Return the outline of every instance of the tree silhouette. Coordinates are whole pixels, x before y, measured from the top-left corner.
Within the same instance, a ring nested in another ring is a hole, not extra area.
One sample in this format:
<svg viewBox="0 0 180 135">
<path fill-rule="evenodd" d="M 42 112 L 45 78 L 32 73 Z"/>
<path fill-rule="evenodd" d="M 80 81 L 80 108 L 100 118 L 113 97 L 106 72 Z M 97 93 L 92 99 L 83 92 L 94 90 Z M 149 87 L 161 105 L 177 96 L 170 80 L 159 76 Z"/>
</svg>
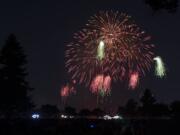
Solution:
<svg viewBox="0 0 180 135">
<path fill-rule="evenodd" d="M 66 107 L 65 108 L 64 112 L 65 110 L 65 114 L 70 115 L 76 115 L 76 109 L 72 107 L 68 106 Z"/>
<path fill-rule="evenodd" d="M 0 109 L 2 112 L 3 116 L 7 118 L 23 116 L 27 115 L 27 112 L 32 108 L 32 104 L 28 95 L 28 92 L 31 90 L 26 79 L 27 74 L 25 66 L 27 63 L 26 56 L 24 53 L 23 49 L 20 45 L 15 36 L 16 35 L 11 34 L 8 38 L 0 53 L 0 66 L 1 64 L 0 71 Z"/>
<path fill-rule="evenodd" d="M 60 111 L 59 110 L 57 107 L 58 106 L 53 105 L 45 104 L 47 105 L 42 105 L 40 109 L 41 114 L 43 118 L 57 118 L 58 115 Z"/>
<path fill-rule="evenodd" d="M 152 109 L 153 113 L 153 117 L 154 116 L 160 117 L 169 116 L 169 112 L 170 113 L 168 105 L 161 103 L 155 103 L 157 104 L 153 105 L 153 111 Z"/>
<path fill-rule="evenodd" d="M 130 116 L 131 117 L 136 115 L 137 109 L 138 108 L 137 103 L 134 99 L 129 99 L 126 104 L 124 110 L 125 108 L 125 114 L 126 116 Z"/>
<path fill-rule="evenodd" d="M 149 89 L 146 89 L 143 95 L 140 100 L 140 101 L 142 105 L 141 109 L 140 109 L 142 112 L 142 114 L 147 116 L 148 115 L 152 115 L 153 104 L 154 105 L 156 101 L 156 100 L 153 95 Z"/>
<path fill-rule="evenodd" d="M 91 115 L 91 111 L 88 109 L 82 109 L 81 111 L 80 109 L 79 115 L 82 116 L 87 116 Z"/>
<path fill-rule="evenodd" d="M 125 116 L 126 115 L 125 108 L 124 106 L 119 106 L 117 110 L 117 114 Z"/>
<path fill-rule="evenodd" d="M 178 0 L 144 0 L 146 4 L 150 6 L 154 11 L 156 11 L 164 9 L 171 13 L 172 13 L 176 12 L 178 5 Z"/>
<path fill-rule="evenodd" d="M 180 118 L 180 101 L 176 101 L 172 102 L 170 106 L 171 110 L 172 117 L 176 118 Z"/>
<path fill-rule="evenodd" d="M 92 114 L 96 116 L 103 116 L 105 114 L 104 110 L 103 112 L 100 108 L 96 108 L 92 110 Z"/>
</svg>

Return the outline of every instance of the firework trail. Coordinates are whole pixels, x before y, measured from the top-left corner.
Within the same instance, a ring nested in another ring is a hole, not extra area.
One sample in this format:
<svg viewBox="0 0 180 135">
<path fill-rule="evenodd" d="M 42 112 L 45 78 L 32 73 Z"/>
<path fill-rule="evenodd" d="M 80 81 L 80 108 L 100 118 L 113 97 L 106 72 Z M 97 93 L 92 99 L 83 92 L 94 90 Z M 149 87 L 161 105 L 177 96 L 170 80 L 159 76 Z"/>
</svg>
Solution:
<svg viewBox="0 0 180 135">
<path fill-rule="evenodd" d="M 88 23 L 85 28 L 78 32 L 74 34 L 74 38 L 73 42 L 67 45 L 66 56 L 66 68 L 67 68 L 72 80 L 77 80 L 77 83 L 84 83 L 88 86 L 92 81 L 97 74 L 108 75 L 111 77 L 112 81 L 122 80 L 126 80 L 125 77 L 128 78 L 131 71 L 137 71 L 141 76 L 145 75 L 147 71 L 149 71 L 153 62 L 154 55 L 153 51 L 154 45 L 151 44 L 150 40 L 151 40 L 150 36 L 146 34 L 146 32 L 140 29 L 134 22 L 131 17 L 123 13 L 108 11 L 104 12 L 100 12 L 89 19 Z M 102 84 L 98 86 L 99 88 Z"/>
<path fill-rule="evenodd" d="M 163 78 L 166 74 L 166 70 L 162 59 L 160 56 L 158 56 L 154 58 L 155 63 L 156 61 L 155 65 L 156 63 L 155 68 L 155 72 L 156 76 L 161 77 L 159 78 Z"/>
<path fill-rule="evenodd" d="M 129 88 L 134 89 L 136 88 L 139 80 L 139 76 L 138 72 L 133 72 L 130 76 L 129 84 Z"/>
</svg>

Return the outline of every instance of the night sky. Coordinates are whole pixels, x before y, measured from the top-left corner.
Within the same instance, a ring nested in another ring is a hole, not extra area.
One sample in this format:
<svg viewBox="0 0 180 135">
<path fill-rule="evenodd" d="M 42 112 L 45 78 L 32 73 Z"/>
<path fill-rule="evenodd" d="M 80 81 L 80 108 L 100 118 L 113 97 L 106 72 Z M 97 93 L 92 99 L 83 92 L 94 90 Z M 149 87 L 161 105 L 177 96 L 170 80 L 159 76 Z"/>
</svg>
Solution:
<svg viewBox="0 0 180 135">
<path fill-rule="evenodd" d="M 161 102 L 169 102 L 180 99 L 180 85 L 179 81 L 180 71 L 180 52 L 179 54 L 180 46 L 180 12 L 178 11 L 174 14 L 170 14 L 165 11 L 161 11 L 154 14 L 151 9 L 140 0 L 109 0 L 109 2 L 102 1 L 94 2 L 87 0 L 84 2 L 80 2 L 73 0 L 51 0 L 53 1 L 45 0 L 32 0 L 28 1 L 12 0 L 0 1 L 0 48 L 3 45 L 5 40 L 10 33 L 15 33 L 22 46 L 23 46 L 28 57 L 28 65 L 27 65 L 29 74 L 28 79 L 31 85 L 35 90 L 31 93 L 34 101 L 37 105 L 48 104 L 54 104 L 59 106 L 61 100 L 59 95 L 59 91 L 62 85 L 66 83 L 68 79 L 65 67 L 64 55 L 67 44 L 72 41 L 73 33 L 76 32 L 85 26 L 89 17 L 101 10 L 112 10 L 127 13 L 132 16 L 136 23 L 149 34 L 152 36 L 152 41 L 156 46 L 155 53 L 163 58 L 166 64 L 167 70 L 167 77 L 163 79 L 159 79 L 154 76 L 154 71 L 152 66 L 152 72 L 148 73 L 146 77 L 141 79 L 139 87 L 134 91 L 128 90 L 126 84 L 118 83 L 113 85 L 111 97 L 108 97 L 108 105 L 111 106 L 122 105 L 130 98 L 137 98 L 142 95 L 143 90 L 147 88 L 151 89 L 154 93 L 157 99 Z M 91 108 L 95 106 L 96 98 L 89 92 L 87 88 L 79 87 L 76 95 L 71 96 L 68 100 L 68 104 L 79 108 L 86 107 Z"/>
</svg>

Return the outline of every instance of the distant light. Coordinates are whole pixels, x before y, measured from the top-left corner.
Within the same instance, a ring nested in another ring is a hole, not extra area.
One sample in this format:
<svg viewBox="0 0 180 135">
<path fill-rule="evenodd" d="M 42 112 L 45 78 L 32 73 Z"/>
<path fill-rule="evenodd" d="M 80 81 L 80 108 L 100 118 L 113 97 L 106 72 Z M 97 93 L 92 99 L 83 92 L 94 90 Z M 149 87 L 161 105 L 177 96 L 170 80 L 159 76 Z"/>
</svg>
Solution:
<svg viewBox="0 0 180 135">
<path fill-rule="evenodd" d="M 117 115 L 116 115 L 112 118 L 115 119 L 123 119 L 121 116 Z"/>
<path fill-rule="evenodd" d="M 61 118 L 65 118 L 66 120 L 67 116 L 62 114 L 61 117 Z"/>
<path fill-rule="evenodd" d="M 39 119 L 40 117 L 40 115 L 38 114 L 32 114 L 31 118 L 32 117 L 34 119 Z"/>
<path fill-rule="evenodd" d="M 102 119 L 106 120 L 110 120 L 115 119 L 113 120 L 122 119 L 124 118 L 118 115 L 116 115 L 112 117 L 108 115 L 106 115 L 102 117 L 104 118 Z"/>
<path fill-rule="evenodd" d="M 73 119 L 75 117 L 73 116 L 69 116 L 70 119 Z"/>
<path fill-rule="evenodd" d="M 111 120 L 113 118 L 111 116 L 107 115 L 106 115 L 102 118 L 105 120 Z"/>
<path fill-rule="evenodd" d="M 90 127 L 91 128 L 95 128 L 95 125 L 91 124 Z"/>
</svg>

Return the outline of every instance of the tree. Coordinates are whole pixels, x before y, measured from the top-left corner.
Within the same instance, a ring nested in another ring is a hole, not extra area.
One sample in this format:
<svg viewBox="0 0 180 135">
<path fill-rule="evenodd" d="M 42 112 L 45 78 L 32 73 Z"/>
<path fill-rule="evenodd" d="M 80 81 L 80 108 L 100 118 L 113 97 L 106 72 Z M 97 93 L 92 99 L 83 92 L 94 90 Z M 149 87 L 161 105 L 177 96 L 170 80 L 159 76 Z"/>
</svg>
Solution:
<svg viewBox="0 0 180 135">
<path fill-rule="evenodd" d="M 91 111 L 88 109 L 82 109 L 81 111 L 80 109 L 79 115 L 82 116 L 87 116 L 91 115 Z"/>
<path fill-rule="evenodd" d="M 143 114 L 146 115 L 152 115 L 152 110 L 154 103 L 155 105 L 156 100 L 153 95 L 149 89 L 146 89 L 143 95 L 140 100 L 140 101 L 142 105 L 141 109 L 139 110 L 142 111 Z"/>
<path fill-rule="evenodd" d="M 43 118 L 56 118 L 58 115 L 60 111 L 59 110 L 57 107 L 58 106 L 53 105 L 45 104 L 47 105 L 42 105 L 40 109 L 41 114 Z"/>
<path fill-rule="evenodd" d="M 117 114 L 119 115 L 123 115 L 123 117 L 126 113 L 125 112 L 125 107 L 123 106 L 119 106 L 117 110 Z"/>
<path fill-rule="evenodd" d="M 133 99 L 129 99 L 126 104 L 125 107 L 125 115 L 130 116 L 131 116 L 131 117 L 136 115 L 137 111 L 137 102 Z"/>
<path fill-rule="evenodd" d="M 170 113 L 168 105 L 161 103 L 155 103 L 157 104 L 153 105 L 152 112 L 153 116 L 160 117 L 169 116 L 169 112 Z"/>
<path fill-rule="evenodd" d="M 92 110 L 92 114 L 96 116 L 103 116 L 105 114 L 104 111 L 103 112 L 100 108 L 96 108 Z"/>
<path fill-rule="evenodd" d="M 25 116 L 25 113 L 27 116 L 27 113 L 33 106 L 29 96 L 28 97 L 28 93 L 31 89 L 26 79 L 27 74 L 25 66 L 27 63 L 26 56 L 24 53 L 23 49 L 20 45 L 15 36 L 16 35 L 11 34 L 6 41 L 5 45 L 2 48 L 0 54 L 0 94 L 0 109 L 2 112 L 3 116 L 8 118 L 13 117 Z"/>
<path fill-rule="evenodd" d="M 180 101 L 176 101 L 172 102 L 170 106 L 171 110 L 172 117 L 176 118 L 180 118 Z"/>
<path fill-rule="evenodd" d="M 146 107 L 147 105 L 147 107 L 153 105 L 156 101 L 156 100 L 153 95 L 151 91 L 152 90 L 146 89 L 143 95 L 140 100 L 142 104 L 142 106 Z"/>
<path fill-rule="evenodd" d="M 65 110 L 65 114 L 70 115 L 76 115 L 76 109 L 72 107 L 68 106 L 66 107 L 65 108 L 64 112 Z"/>
</svg>

